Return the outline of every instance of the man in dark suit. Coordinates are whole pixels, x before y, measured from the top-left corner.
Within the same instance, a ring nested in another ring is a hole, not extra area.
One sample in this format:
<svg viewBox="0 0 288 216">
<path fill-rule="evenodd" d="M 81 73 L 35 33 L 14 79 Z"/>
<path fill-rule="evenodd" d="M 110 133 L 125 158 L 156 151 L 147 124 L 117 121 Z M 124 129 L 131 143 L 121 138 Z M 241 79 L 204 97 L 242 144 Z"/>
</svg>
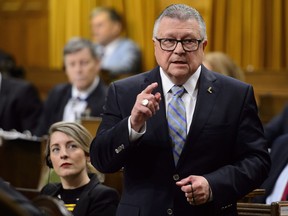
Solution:
<svg viewBox="0 0 288 216">
<path fill-rule="evenodd" d="M 102 81 L 99 76 L 99 60 L 95 52 L 92 42 L 86 39 L 80 38 L 72 38 L 65 46 L 63 51 L 65 71 L 68 77 L 69 83 L 60 84 L 54 87 L 50 92 L 45 103 L 44 108 L 36 134 L 40 136 L 47 134 L 49 127 L 54 123 L 58 121 L 78 121 L 81 117 L 86 116 L 100 117 L 103 110 L 103 107 L 107 91 L 107 87 Z"/>
<path fill-rule="evenodd" d="M 43 105 L 38 93 L 37 89 L 29 82 L 24 80 L 3 76 L 0 72 L 0 127 L 4 130 L 10 130 L 14 129 L 20 132 L 27 130 L 33 133 L 39 119 Z"/>
<path fill-rule="evenodd" d="M 160 67 L 145 73 L 112 83 L 109 89 L 102 121 L 90 150 L 91 163 L 101 172 L 114 172 L 124 167 L 124 186 L 120 203 L 117 212 L 117 216 L 157 216 L 172 215 L 176 216 L 193 215 L 237 215 L 236 201 L 260 185 L 267 177 L 270 166 L 270 160 L 263 133 L 262 125 L 257 114 L 257 109 L 252 86 L 235 79 L 208 70 L 202 64 L 207 40 L 205 23 L 198 11 L 186 5 L 176 4 L 166 8 L 157 19 L 154 26 L 153 37 L 156 59 Z M 175 94 L 174 88 L 178 88 Z"/>
<path fill-rule="evenodd" d="M 282 199 L 283 193 L 285 190 L 286 184 L 288 184 L 288 106 L 286 106 L 281 113 L 276 116 L 268 123 L 264 127 L 265 136 L 267 139 L 270 150 L 271 162 L 271 169 L 268 178 L 264 182 L 260 188 L 265 189 L 265 195 L 257 197 L 252 201 L 256 202 L 265 203 L 270 203 L 275 201 L 279 201 Z M 287 195 L 283 200 L 288 199 Z"/>
</svg>

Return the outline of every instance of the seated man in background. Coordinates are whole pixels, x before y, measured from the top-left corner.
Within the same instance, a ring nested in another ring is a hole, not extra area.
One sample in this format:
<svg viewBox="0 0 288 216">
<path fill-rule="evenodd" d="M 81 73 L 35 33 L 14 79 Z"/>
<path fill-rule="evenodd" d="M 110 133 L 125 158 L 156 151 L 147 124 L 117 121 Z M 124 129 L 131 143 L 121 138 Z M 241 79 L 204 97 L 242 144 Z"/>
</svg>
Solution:
<svg viewBox="0 0 288 216">
<path fill-rule="evenodd" d="M 44 108 L 36 134 L 40 136 L 47 134 L 49 127 L 54 123 L 58 121 L 76 121 L 85 116 L 99 117 L 102 112 L 107 90 L 107 86 L 102 82 L 99 76 L 99 60 L 95 52 L 93 44 L 88 40 L 81 38 L 72 38 L 65 46 L 63 51 L 65 71 L 68 77 L 69 83 L 60 84 L 54 87 L 50 92 L 45 103 Z"/>
<path fill-rule="evenodd" d="M 11 77 L 18 78 L 25 78 L 25 70 L 21 67 L 17 65 L 15 59 L 13 55 L 2 50 L 0 50 L 0 70 L 2 74 L 2 75 L 6 76 L 6 75 Z"/>
<path fill-rule="evenodd" d="M 27 131 L 27 130 L 33 133 L 39 119 L 43 105 L 37 90 L 30 82 L 20 79 L 13 78 L 8 76 L 4 76 L 0 70 L 0 126 L 3 130 L 8 131 L 14 129 L 20 132 Z"/>
<path fill-rule="evenodd" d="M 286 106 L 281 113 L 276 116 L 268 123 L 264 127 L 265 136 L 268 142 L 268 147 L 270 148 L 271 164 L 271 169 L 268 178 L 264 182 L 261 187 L 265 189 L 265 196 L 257 197 L 253 200 L 256 202 L 266 203 L 270 204 L 271 202 L 283 200 L 288 200 L 288 106 Z"/>
<path fill-rule="evenodd" d="M 120 37 L 123 29 L 123 25 L 121 16 L 113 9 L 104 7 L 100 7 L 93 10 L 91 14 L 91 28 L 93 39 L 96 44 L 95 48 L 97 52 L 101 58 L 101 70 L 109 73 L 107 74 L 113 78 L 123 74 L 138 73 L 141 71 L 141 53 L 138 47 L 132 40 L 126 38 Z"/>
</svg>

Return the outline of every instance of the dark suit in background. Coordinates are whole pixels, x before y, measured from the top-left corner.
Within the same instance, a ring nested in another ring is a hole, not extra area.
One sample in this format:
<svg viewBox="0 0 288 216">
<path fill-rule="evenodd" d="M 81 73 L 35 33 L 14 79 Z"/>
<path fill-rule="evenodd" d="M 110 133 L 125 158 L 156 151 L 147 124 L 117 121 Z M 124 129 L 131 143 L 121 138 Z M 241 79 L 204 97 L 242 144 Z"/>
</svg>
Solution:
<svg viewBox="0 0 288 216">
<path fill-rule="evenodd" d="M 2 76 L 2 80 L 0 84 L 0 127 L 4 130 L 10 130 L 14 129 L 20 132 L 27 130 L 31 131 L 32 133 L 37 126 L 38 122 L 42 109 L 42 102 L 40 98 L 36 88 L 30 83 L 24 80 L 17 79 L 13 78 L 9 78 Z"/>
<path fill-rule="evenodd" d="M 273 191 L 276 182 L 281 173 L 288 163 L 288 106 L 286 106 L 281 113 L 276 116 L 268 123 L 264 127 L 265 136 L 266 136 L 270 150 L 271 162 L 271 169 L 268 177 L 262 185 L 261 188 L 265 189 L 265 195 L 254 198 L 254 202 L 266 203 L 266 199 Z"/>
<path fill-rule="evenodd" d="M 64 110 L 67 103 L 72 96 L 72 85 L 67 83 L 68 84 L 60 84 L 56 86 L 51 91 L 48 96 L 44 106 L 44 111 L 41 117 L 39 126 L 37 130 L 36 134 L 40 136 L 47 133 L 50 126 L 54 123 L 63 119 Z M 107 92 L 107 86 L 100 80 L 99 84 L 93 92 L 88 96 L 87 101 L 87 108 L 89 108 L 91 112 L 90 115 L 94 117 L 99 117 L 103 111 L 103 106 L 105 101 L 105 97 Z"/>
<path fill-rule="evenodd" d="M 274 141 L 279 137 L 283 135 L 288 134 L 288 106 L 285 106 L 282 112 L 276 116 L 268 123 L 264 126 L 265 137 L 267 138 L 269 148 L 272 148 L 273 146 Z"/>
</svg>

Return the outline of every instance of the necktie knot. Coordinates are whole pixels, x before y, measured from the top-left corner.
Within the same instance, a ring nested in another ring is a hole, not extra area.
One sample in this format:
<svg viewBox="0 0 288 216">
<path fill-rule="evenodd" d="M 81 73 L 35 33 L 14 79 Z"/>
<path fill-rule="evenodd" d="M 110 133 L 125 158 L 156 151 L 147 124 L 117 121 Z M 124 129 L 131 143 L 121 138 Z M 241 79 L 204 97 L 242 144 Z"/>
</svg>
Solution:
<svg viewBox="0 0 288 216">
<path fill-rule="evenodd" d="M 76 99 L 78 101 L 87 101 L 85 99 L 80 97 L 81 96 L 77 96 Z"/>
<path fill-rule="evenodd" d="M 182 96 L 185 92 L 185 88 L 183 86 L 179 86 L 175 85 L 171 88 L 171 91 L 173 95 L 173 96 L 177 96 L 181 98 Z"/>
</svg>

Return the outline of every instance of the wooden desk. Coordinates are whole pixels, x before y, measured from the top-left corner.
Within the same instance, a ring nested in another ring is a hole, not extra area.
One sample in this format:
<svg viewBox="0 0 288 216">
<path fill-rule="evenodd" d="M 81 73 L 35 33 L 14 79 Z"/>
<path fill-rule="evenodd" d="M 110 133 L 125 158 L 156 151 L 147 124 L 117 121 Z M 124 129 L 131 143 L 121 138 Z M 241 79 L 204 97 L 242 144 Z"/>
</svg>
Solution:
<svg viewBox="0 0 288 216">
<path fill-rule="evenodd" d="M 0 150 L 0 175 L 5 181 L 9 182 L 12 186 L 16 187 L 31 188 L 37 188 L 40 180 L 42 167 L 44 162 L 44 144 L 40 141 L 35 141 L 22 139 L 18 139 L 8 140 L 0 137 L 1 141 Z"/>
<path fill-rule="evenodd" d="M 80 123 L 93 135 L 91 136 L 95 136 L 99 126 L 102 120 L 102 118 L 98 117 L 83 117 L 80 119 Z"/>
<path fill-rule="evenodd" d="M 123 186 L 123 171 L 122 169 L 114 173 L 109 173 L 105 174 L 105 182 L 104 180 L 103 184 L 111 187 L 116 189 L 119 193 L 120 195 L 122 194 Z"/>
<path fill-rule="evenodd" d="M 237 208 L 238 214 L 240 216 L 282 216 L 288 216 L 288 201 L 280 201 L 278 202 L 272 202 L 271 204 L 255 203 L 242 203 L 238 202 L 237 204 Z"/>
</svg>

